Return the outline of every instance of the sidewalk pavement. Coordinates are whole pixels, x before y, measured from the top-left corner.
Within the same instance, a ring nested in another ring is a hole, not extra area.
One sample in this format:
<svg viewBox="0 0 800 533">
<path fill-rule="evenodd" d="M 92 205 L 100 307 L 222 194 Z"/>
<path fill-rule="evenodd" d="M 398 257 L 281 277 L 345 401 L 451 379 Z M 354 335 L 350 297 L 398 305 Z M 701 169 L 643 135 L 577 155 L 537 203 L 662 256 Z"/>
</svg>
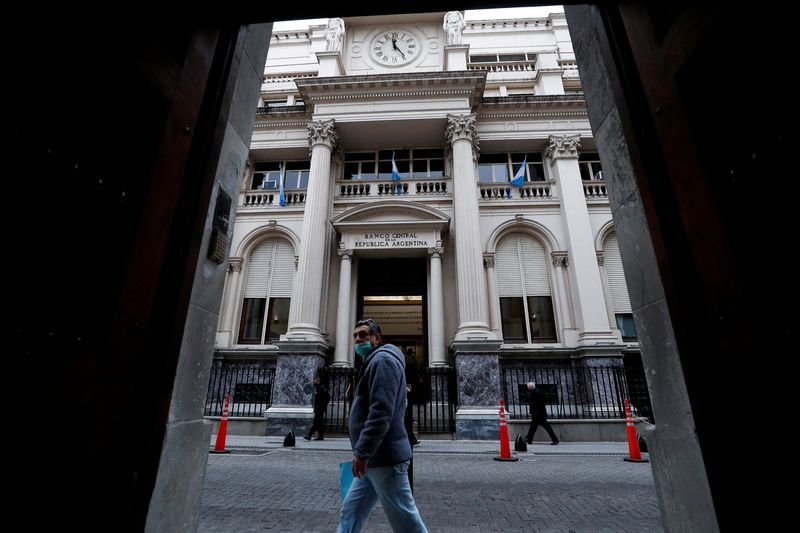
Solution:
<svg viewBox="0 0 800 533">
<path fill-rule="evenodd" d="M 563 442 L 555 446 L 546 441 L 536 442 L 528 447 L 528 451 L 523 453 L 538 455 L 570 455 L 627 456 L 629 452 L 627 442 Z M 425 439 L 423 435 L 418 435 L 421 443 L 414 448 L 414 454 L 483 454 L 500 455 L 500 440 L 461 440 Z M 284 436 L 248 436 L 226 435 L 225 450 L 233 453 L 240 452 L 250 453 L 260 451 L 266 451 L 283 447 Z M 321 441 L 307 441 L 300 436 L 295 436 L 295 450 L 308 451 L 351 452 L 350 439 L 343 437 L 327 437 Z M 213 450 L 216 440 L 216 435 L 212 435 L 209 448 Z M 514 443 L 511 442 L 512 453 L 514 453 Z"/>
</svg>

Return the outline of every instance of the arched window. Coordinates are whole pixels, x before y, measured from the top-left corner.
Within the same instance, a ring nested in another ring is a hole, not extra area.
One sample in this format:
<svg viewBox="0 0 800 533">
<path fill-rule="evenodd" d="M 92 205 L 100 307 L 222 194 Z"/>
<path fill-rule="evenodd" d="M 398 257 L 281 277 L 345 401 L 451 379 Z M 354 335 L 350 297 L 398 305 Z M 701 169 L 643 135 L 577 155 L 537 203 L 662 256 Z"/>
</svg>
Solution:
<svg viewBox="0 0 800 533">
<path fill-rule="evenodd" d="M 603 245 L 604 269 L 605 269 L 617 326 L 621 333 L 623 340 L 630 341 L 636 340 L 637 336 L 629 298 L 616 234 L 612 232 L 605 237 Z"/>
<path fill-rule="evenodd" d="M 550 280 L 546 250 L 540 241 L 525 233 L 511 233 L 503 238 L 498 244 L 495 255 L 498 291 L 500 302 L 503 337 L 505 341 L 530 342 L 555 342 L 557 338 L 550 286 Z"/>
<path fill-rule="evenodd" d="M 267 344 L 273 340 L 277 340 L 287 331 L 289 310 L 294 272 L 294 250 L 289 242 L 281 238 L 273 237 L 261 242 L 251 253 L 247 271 L 238 342 L 242 344 Z"/>
</svg>

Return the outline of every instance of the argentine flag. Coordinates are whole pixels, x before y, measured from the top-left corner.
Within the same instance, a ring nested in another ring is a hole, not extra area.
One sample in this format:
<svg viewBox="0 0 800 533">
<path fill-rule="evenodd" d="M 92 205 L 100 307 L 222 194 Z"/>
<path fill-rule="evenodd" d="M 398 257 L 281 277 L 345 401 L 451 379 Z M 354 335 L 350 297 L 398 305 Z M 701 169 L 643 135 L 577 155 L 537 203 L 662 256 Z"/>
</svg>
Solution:
<svg viewBox="0 0 800 533">
<path fill-rule="evenodd" d="M 392 170 L 391 179 L 395 181 L 400 180 L 401 177 L 400 177 L 398 169 L 395 160 L 395 153 L 393 150 L 392 159 Z"/>
<path fill-rule="evenodd" d="M 284 189 L 284 169 L 283 164 L 279 164 L 280 166 L 279 190 L 279 202 L 280 206 L 284 206 L 286 202 L 285 194 Z"/>
<path fill-rule="evenodd" d="M 522 164 L 519 169 L 514 176 L 510 183 L 513 187 L 518 187 L 522 186 L 525 180 L 525 172 L 527 155 L 523 160 Z"/>
</svg>

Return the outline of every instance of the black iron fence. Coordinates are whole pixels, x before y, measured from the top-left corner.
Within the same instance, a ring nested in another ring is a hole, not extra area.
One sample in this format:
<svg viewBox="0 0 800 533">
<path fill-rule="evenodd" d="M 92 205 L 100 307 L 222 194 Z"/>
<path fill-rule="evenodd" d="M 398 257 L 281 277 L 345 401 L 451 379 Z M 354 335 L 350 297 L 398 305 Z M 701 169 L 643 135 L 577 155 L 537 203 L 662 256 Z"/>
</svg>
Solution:
<svg viewBox="0 0 800 533">
<path fill-rule="evenodd" d="M 352 368 L 328 368 L 330 402 L 326 413 L 324 425 L 326 431 L 344 432 L 348 432 L 348 421 L 349 413 L 354 391 L 355 383 L 356 370 Z"/>
<path fill-rule="evenodd" d="M 535 382 L 537 388 L 544 393 L 549 419 L 613 419 L 625 417 L 624 402 L 625 398 L 630 399 L 633 415 L 652 419 L 649 397 L 646 393 L 646 383 L 643 392 L 641 387 L 644 382 L 643 375 L 640 381 L 627 373 L 623 365 L 608 366 L 576 367 L 568 363 L 562 365 L 548 364 L 526 360 L 502 360 L 501 365 L 501 387 L 504 400 L 511 419 L 530 419 L 528 382 Z"/>
<path fill-rule="evenodd" d="M 412 407 L 414 424 L 418 433 L 451 433 L 455 431 L 455 412 L 457 401 L 457 389 L 454 369 L 448 368 L 426 368 L 421 381 L 416 387 L 412 384 L 412 390 L 408 397 Z"/>
<path fill-rule="evenodd" d="M 229 416 L 252 417 L 262 417 L 265 410 L 271 406 L 275 373 L 274 362 L 251 360 L 231 360 L 215 359 L 212 364 L 204 413 L 205 416 L 222 416 L 226 394 L 231 394 L 231 403 L 229 407 Z"/>
<path fill-rule="evenodd" d="M 411 385 L 411 391 L 409 395 L 416 430 L 420 433 L 446 433 L 455 431 L 456 383 L 454 370 L 447 368 L 428 368 L 420 375 L 420 381 Z M 328 372 L 329 380 L 330 401 L 325 420 L 325 431 L 347 432 L 349 413 L 355 387 L 356 370 L 348 368 L 330 368 Z"/>
</svg>

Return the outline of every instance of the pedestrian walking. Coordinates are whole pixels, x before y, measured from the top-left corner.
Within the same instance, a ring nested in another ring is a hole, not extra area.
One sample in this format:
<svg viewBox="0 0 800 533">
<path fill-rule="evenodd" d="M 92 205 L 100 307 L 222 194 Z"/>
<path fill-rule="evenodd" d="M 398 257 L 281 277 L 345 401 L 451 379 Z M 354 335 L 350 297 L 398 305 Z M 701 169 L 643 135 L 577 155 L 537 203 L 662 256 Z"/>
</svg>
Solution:
<svg viewBox="0 0 800 533">
<path fill-rule="evenodd" d="M 314 418 L 312 426 L 307 433 L 302 437 L 306 440 L 311 440 L 315 431 L 318 436 L 313 440 L 324 440 L 324 416 L 330 399 L 329 388 L 329 381 L 327 373 L 321 372 L 322 376 L 318 373 L 314 380 Z"/>
<path fill-rule="evenodd" d="M 556 445 L 560 443 L 547 419 L 547 413 L 545 403 L 545 395 L 538 389 L 537 389 L 534 382 L 528 382 L 527 386 L 530 396 L 531 423 L 526 437 L 526 441 L 529 445 L 533 443 L 533 438 L 538 426 L 542 426 L 547 432 L 551 439 L 551 445 Z"/>
<path fill-rule="evenodd" d="M 357 322 L 353 335 L 356 354 L 363 359 L 356 382 L 356 388 L 349 419 L 349 433 L 353 451 L 352 470 L 354 479 L 341 508 L 338 533 L 357 533 L 361 530 L 376 502 L 380 501 L 394 532 L 428 532 L 417 510 L 408 479 L 408 469 L 412 451 L 404 425 L 406 400 L 405 357 L 396 346 L 389 344 L 381 345 L 381 329 L 372 318 Z"/>
</svg>

